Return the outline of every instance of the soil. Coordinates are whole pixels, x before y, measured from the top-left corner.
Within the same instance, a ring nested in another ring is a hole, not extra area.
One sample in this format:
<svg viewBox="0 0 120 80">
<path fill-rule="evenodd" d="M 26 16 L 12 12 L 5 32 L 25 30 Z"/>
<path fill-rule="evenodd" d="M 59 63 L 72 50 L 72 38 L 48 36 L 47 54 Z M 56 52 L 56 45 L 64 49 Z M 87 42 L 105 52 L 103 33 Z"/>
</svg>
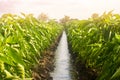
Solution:
<svg viewBox="0 0 120 80">
<path fill-rule="evenodd" d="M 41 59 L 39 60 L 39 64 L 35 65 L 35 66 L 32 70 L 32 74 L 33 80 L 52 80 L 54 79 L 50 76 L 50 72 L 54 70 L 54 53 L 57 47 L 62 34 L 61 32 L 61 35 L 54 41 L 56 42 L 53 42 L 49 48 L 50 49 L 45 50 L 42 54 L 43 54 Z"/>
</svg>

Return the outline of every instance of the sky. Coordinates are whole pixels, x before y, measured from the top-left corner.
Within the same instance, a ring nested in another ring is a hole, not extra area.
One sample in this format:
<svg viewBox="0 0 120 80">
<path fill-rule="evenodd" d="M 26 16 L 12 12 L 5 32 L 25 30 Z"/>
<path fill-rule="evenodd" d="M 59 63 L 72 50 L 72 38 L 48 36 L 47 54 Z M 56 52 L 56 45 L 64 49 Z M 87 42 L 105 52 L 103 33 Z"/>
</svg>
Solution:
<svg viewBox="0 0 120 80">
<path fill-rule="evenodd" d="M 57 19 L 63 18 L 66 15 L 72 17 L 70 18 L 86 19 L 90 17 L 93 13 L 97 13 L 101 15 L 102 13 L 106 11 L 107 12 L 112 11 L 110 10 L 115 10 L 112 12 L 120 14 L 118 13 L 120 13 L 120 0 L 0 0 L 0 15 L 7 13 L 20 14 L 21 12 L 27 14 L 31 13 L 35 16 L 37 17 L 39 14 L 44 13 L 48 15 L 50 17 L 48 18 Z"/>
</svg>

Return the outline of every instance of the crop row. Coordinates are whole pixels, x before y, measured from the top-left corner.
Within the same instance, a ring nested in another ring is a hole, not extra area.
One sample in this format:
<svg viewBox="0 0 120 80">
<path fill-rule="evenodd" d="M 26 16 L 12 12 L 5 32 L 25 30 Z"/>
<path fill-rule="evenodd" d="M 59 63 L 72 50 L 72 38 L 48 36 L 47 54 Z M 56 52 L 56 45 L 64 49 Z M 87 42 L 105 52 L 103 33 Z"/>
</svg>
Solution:
<svg viewBox="0 0 120 80">
<path fill-rule="evenodd" d="M 46 49 L 54 42 L 56 38 L 60 33 L 62 31 L 62 27 L 54 21 L 45 22 L 39 21 L 30 14 L 28 15 L 22 14 L 22 16 L 15 15 L 9 14 L 4 14 L 0 19 L 0 79 L 4 80 L 8 80 L 13 79 L 20 80 L 18 79 L 22 80 L 33 79 L 31 78 L 32 74 L 31 67 L 38 63 L 39 63 L 40 56 L 41 58 L 42 56 L 42 52 Z"/>
<path fill-rule="evenodd" d="M 96 72 L 98 76 L 97 76 L 96 80 L 119 80 L 120 78 L 120 15 L 118 14 L 112 14 L 110 11 L 109 13 L 105 13 L 102 15 L 97 17 L 91 18 L 90 18 L 87 20 L 73 20 L 67 23 L 67 31 L 68 41 L 71 46 L 72 52 L 73 55 L 77 55 L 76 59 L 75 60 L 76 62 L 81 61 L 87 65 L 84 65 L 88 68 L 94 69 L 92 70 Z"/>
</svg>

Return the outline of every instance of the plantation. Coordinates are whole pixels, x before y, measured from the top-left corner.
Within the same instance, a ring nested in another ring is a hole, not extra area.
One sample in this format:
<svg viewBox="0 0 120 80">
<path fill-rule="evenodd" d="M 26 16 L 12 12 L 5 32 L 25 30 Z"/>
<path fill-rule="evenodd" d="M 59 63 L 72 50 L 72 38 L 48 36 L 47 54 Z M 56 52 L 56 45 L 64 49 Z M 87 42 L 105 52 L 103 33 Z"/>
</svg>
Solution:
<svg viewBox="0 0 120 80">
<path fill-rule="evenodd" d="M 32 73 L 31 68 L 35 65 L 39 63 L 39 60 L 42 56 L 43 55 L 42 52 L 46 50 L 46 49 L 50 47 L 50 46 L 60 34 L 62 30 L 62 26 L 61 26 L 57 23 L 53 21 L 46 22 L 40 21 L 39 21 L 30 14 L 28 15 L 22 14 L 22 16 L 15 15 L 9 14 L 4 14 L 0 19 L 0 80 L 32 80 Z"/>
<path fill-rule="evenodd" d="M 97 77 L 94 78 L 96 80 L 119 80 L 120 78 L 120 15 L 118 14 L 112 14 L 112 12 L 108 12 L 110 13 L 105 13 L 102 15 L 98 17 L 94 18 L 90 18 L 87 20 L 73 20 L 68 22 L 67 25 L 67 32 L 68 40 L 70 47 L 70 48 L 72 51 L 72 53 L 70 53 L 74 56 L 75 54 L 75 63 L 84 63 L 86 68 L 87 68 L 91 69 L 95 74 L 96 72 Z M 80 66 L 78 68 L 82 65 L 77 64 L 79 65 L 76 66 Z M 93 80 L 93 78 L 91 79 L 92 80 Z"/>
<path fill-rule="evenodd" d="M 62 33 L 64 28 L 65 28 L 67 34 L 67 38 L 68 44 L 72 58 L 69 59 L 73 59 L 74 65 L 78 74 L 77 74 L 79 78 L 75 79 L 78 80 L 119 80 L 120 78 L 120 25 L 120 15 L 118 14 L 112 14 L 112 12 L 108 12 L 110 13 L 105 13 L 100 16 L 93 17 L 88 19 L 89 20 L 78 20 L 74 19 L 69 20 L 69 16 L 66 23 L 64 23 L 65 19 L 64 17 L 63 22 L 64 27 L 60 24 L 54 21 L 55 20 L 50 20 L 47 22 L 40 20 L 36 19 L 32 14 L 28 14 L 28 15 L 22 13 L 22 15 L 21 16 L 10 14 L 4 14 L 0 19 L 0 80 L 33 80 L 33 77 L 38 77 L 34 79 L 37 80 L 52 80 L 52 78 L 46 78 L 48 72 L 50 72 L 51 71 L 47 68 L 50 67 L 51 69 L 51 64 L 54 69 L 54 65 L 50 60 L 54 61 L 53 56 L 55 55 L 50 52 L 46 50 L 51 47 L 57 49 L 52 45 L 57 43 L 56 41 L 60 39 Z M 35 72 L 34 74 L 34 70 L 40 75 L 42 76 L 38 76 Z M 37 67 L 43 67 L 41 68 L 35 68 L 37 64 Z M 64 57 L 64 53 L 59 52 L 61 55 L 62 53 Z M 61 50 L 64 52 L 64 49 L 60 49 Z M 63 38 L 63 42 L 62 44 L 64 44 L 64 40 Z"/>
</svg>

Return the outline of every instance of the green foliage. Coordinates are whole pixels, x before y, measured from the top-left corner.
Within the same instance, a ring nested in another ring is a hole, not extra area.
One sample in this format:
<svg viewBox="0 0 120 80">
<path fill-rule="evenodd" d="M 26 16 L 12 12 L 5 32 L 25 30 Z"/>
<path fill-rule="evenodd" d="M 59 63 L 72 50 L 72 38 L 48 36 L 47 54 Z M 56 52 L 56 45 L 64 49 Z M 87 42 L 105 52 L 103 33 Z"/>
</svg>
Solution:
<svg viewBox="0 0 120 80">
<path fill-rule="evenodd" d="M 41 22 L 34 18 L 32 14 L 26 15 L 22 13 L 22 17 L 16 15 L 8 14 L 4 14 L 0 19 L 0 79 L 11 80 L 9 79 L 13 79 L 20 80 L 18 79 L 25 80 L 31 80 L 31 78 L 30 78 L 32 73 L 31 71 L 31 67 L 39 62 L 40 57 L 42 57 L 42 55 L 41 53 L 46 49 L 47 49 L 60 33 L 62 31 L 62 27 L 58 24 L 56 22 L 52 22 L 52 24 L 49 22 Z"/>
<path fill-rule="evenodd" d="M 86 62 L 86 67 L 91 67 L 91 68 L 96 70 L 98 74 L 98 76 L 96 80 L 116 80 L 120 79 L 120 44 L 120 15 L 116 14 L 112 14 L 112 12 L 108 12 L 110 13 L 105 13 L 101 16 L 96 18 L 95 19 L 91 18 L 87 20 L 74 20 L 68 23 L 67 26 L 68 27 L 67 32 L 68 39 L 69 43 L 71 46 L 73 53 L 77 55 L 76 61 L 82 60 L 85 64 Z"/>
</svg>

